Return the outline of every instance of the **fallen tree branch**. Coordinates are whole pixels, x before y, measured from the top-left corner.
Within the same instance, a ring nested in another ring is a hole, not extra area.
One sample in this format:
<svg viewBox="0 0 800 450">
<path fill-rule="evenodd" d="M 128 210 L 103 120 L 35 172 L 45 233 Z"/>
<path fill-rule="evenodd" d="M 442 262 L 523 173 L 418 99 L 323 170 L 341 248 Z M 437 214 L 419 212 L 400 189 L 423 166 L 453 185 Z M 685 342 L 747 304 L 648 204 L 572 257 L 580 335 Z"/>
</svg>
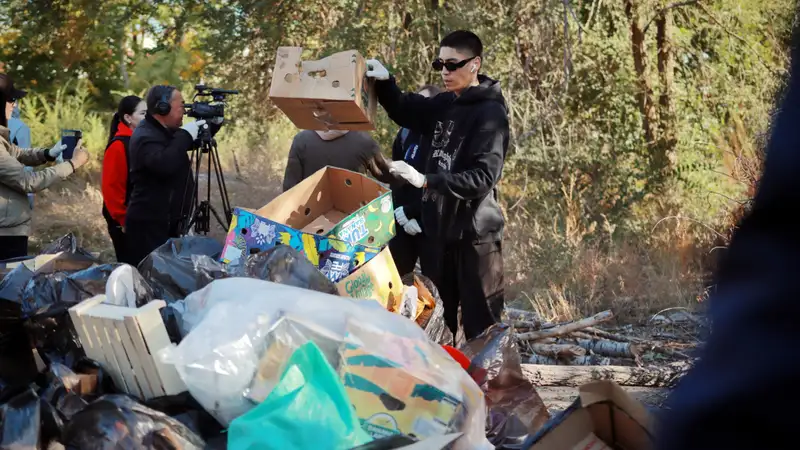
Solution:
<svg viewBox="0 0 800 450">
<path fill-rule="evenodd" d="M 636 344 L 640 350 L 647 350 L 664 355 L 686 359 L 690 359 L 691 357 L 685 353 L 672 349 L 663 346 L 654 342 L 639 338 L 632 337 L 628 337 L 608 332 L 596 328 L 590 327 L 582 330 L 582 333 L 588 336 L 597 337 L 619 342 L 623 342 L 627 343 Z M 584 336 L 575 336 L 579 338 Z"/>
<path fill-rule="evenodd" d="M 583 319 L 560 326 L 542 330 L 518 334 L 517 338 L 521 340 L 530 340 L 534 341 L 545 338 L 562 336 L 570 333 L 584 329 L 609 320 L 613 318 L 613 313 L 610 311 L 605 311 L 588 318 Z"/>
<path fill-rule="evenodd" d="M 613 358 L 596 355 L 586 355 L 563 359 L 557 359 L 544 355 L 534 354 L 528 359 L 528 363 L 534 365 L 547 365 L 570 366 L 581 366 L 585 367 L 604 366 L 620 366 L 624 367 L 635 366 L 634 361 L 621 358 Z"/>
<path fill-rule="evenodd" d="M 540 342 L 529 344 L 532 351 L 540 355 L 562 359 L 572 358 L 578 356 L 582 356 L 586 355 L 586 349 L 578 345 L 570 344 L 555 344 L 541 343 Z"/>
<path fill-rule="evenodd" d="M 622 386 L 670 387 L 675 384 L 688 369 L 688 364 L 682 363 L 676 363 L 666 366 L 637 367 L 615 366 L 575 366 L 553 365 L 522 364 L 523 376 L 535 386 L 567 386 L 576 387 L 593 381 L 606 380 L 612 381 Z"/>
<path fill-rule="evenodd" d="M 640 349 L 635 344 L 605 340 L 578 339 L 576 341 L 578 346 L 586 350 L 595 354 L 609 357 L 626 358 L 639 358 Z"/>
</svg>

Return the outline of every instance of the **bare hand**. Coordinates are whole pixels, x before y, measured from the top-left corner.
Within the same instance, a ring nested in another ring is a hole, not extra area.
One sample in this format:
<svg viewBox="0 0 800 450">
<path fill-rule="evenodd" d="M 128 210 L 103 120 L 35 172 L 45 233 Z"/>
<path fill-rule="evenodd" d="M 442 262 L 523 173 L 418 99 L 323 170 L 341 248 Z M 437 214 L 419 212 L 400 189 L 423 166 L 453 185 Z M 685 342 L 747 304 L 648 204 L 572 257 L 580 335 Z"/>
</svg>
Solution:
<svg viewBox="0 0 800 450">
<path fill-rule="evenodd" d="M 84 165 L 89 161 L 90 157 L 89 153 L 81 144 L 79 141 L 75 149 L 71 160 L 72 164 L 76 170 Z"/>
</svg>

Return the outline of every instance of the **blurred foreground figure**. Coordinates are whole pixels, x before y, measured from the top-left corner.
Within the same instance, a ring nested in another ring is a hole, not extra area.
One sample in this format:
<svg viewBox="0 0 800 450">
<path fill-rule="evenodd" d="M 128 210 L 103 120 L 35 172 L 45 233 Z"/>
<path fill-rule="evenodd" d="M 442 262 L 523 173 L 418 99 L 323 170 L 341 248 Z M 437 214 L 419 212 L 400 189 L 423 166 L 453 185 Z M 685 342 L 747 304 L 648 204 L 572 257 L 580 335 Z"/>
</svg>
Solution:
<svg viewBox="0 0 800 450">
<path fill-rule="evenodd" d="M 659 449 L 762 449 L 797 448 L 796 412 L 792 411 L 800 401 L 800 360 L 795 353 L 800 340 L 800 284 L 797 279 L 800 268 L 800 234 L 795 214 L 800 202 L 800 75 L 799 35 L 795 29 L 792 46 L 791 81 L 775 121 L 768 146 L 765 168 L 752 210 L 738 229 L 717 275 L 717 289 L 710 302 L 711 336 L 701 353 L 699 363 L 681 382 L 669 400 L 658 441 Z"/>
</svg>

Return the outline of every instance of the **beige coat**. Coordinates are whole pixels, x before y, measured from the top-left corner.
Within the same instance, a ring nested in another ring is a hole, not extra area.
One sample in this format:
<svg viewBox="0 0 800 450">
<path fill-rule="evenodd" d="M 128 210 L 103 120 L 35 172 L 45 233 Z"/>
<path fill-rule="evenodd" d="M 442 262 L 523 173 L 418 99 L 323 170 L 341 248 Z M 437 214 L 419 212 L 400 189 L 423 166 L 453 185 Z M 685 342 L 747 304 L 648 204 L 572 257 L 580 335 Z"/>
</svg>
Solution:
<svg viewBox="0 0 800 450">
<path fill-rule="evenodd" d="M 47 163 L 46 155 L 47 149 L 22 149 L 9 142 L 9 129 L 0 125 L 0 236 L 28 236 L 30 232 L 31 218 L 31 212 L 27 194 L 44 190 L 56 182 L 64 179 L 73 173 L 72 165 L 68 162 L 60 163 L 46 169 L 32 172 L 24 170 L 25 166 L 37 166 Z"/>
</svg>

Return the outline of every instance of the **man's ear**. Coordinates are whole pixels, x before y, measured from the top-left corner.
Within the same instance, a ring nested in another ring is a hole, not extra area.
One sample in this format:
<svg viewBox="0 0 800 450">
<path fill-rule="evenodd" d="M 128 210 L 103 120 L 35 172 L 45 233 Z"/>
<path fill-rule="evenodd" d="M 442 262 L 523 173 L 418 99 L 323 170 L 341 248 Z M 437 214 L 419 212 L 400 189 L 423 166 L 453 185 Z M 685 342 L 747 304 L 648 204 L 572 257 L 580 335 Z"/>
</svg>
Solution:
<svg viewBox="0 0 800 450">
<path fill-rule="evenodd" d="M 479 71 L 482 65 L 482 58 L 480 57 L 476 57 L 474 61 L 473 60 L 472 65 L 470 69 L 471 72 L 474 73 Z"/>
</svg>

